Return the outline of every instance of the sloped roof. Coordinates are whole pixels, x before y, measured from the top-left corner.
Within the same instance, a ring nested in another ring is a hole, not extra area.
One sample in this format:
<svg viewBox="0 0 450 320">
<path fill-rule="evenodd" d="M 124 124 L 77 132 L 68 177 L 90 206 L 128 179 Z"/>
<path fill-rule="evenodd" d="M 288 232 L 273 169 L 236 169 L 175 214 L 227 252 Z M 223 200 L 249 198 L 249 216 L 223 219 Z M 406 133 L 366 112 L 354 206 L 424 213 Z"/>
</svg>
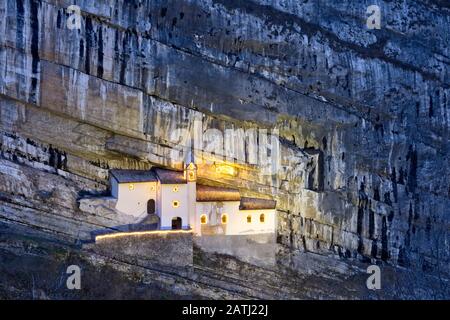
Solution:
<svg viewBox="0 0 450 320">
<path fill-rule="evenodd" d="M 240 201 L 240 195 L 239 190 L 230 188 L 220 187 L 215 187 L 197 184 L 196 200 L 200 202 L 204 202 L 227 201 Z"/>
<path fill-rule="evenodd" d="M 170 170 L 159 168 L 153 168 L 153 169 L 157 176 L 161 184 L 186 184 L 187 182 L 188 181 L 184 178 L 184 174 L 182 171 L 178 171 Z"/>
<path fill-rule="evenodd" d="M 242 197 L 239 209 L 242 210 L 258 210 L 271 209 L 275 209 L 276 205 L 276 201 L 274 200 L 263 199 L 255 198 Z"/>
<path fill-rule="evenodd" d="M 155 175 L 152 171 L 148 170 L 127 170 L 115 169 L 110 171 L 110 174 L 120 183 L 144 182 L 152 182 L 157 181 L 157 179 Z"/>
</svg>

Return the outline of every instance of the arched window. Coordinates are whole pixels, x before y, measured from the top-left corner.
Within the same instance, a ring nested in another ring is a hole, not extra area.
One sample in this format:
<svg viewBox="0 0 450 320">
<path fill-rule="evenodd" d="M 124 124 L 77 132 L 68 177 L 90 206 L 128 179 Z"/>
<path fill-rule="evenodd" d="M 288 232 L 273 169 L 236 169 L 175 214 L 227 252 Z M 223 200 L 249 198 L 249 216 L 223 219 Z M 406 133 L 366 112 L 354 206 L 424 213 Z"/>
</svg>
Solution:
<svg viewBox="0 0 450 320">
<path fill-rule="evenodd" d="M 147 206 L 147 214 L 155 214 L 155 201 L 154 199 L 150 199 L 149 201 L 148 199 Z"/>
<path fill-rule="evenodd" d="M 134 190 L 134 184 L 129 184 L 129 189 L 130 191 Z"/>
<path fill-rule="evenodd" d="M 260 214 L 260 222 L 263 223 L 265 222 L 265 214 Z"/>
<path fill-rule="evenodd" d="M 222 224 L 227 224 L 228 220 L 228 215 L 226 214 L 222 214 L 221 219 Z"/>
<path fill-rule="evenodd" d="M 174 191 L 172 192 L 178 192 L 179 191 L 179 187 L 178 186 L 174 186 L 172 190 Z"/>
<path fill-rule="evenodd" d="M 207 216 L 206 214 L 202 214 L 200 217 L 200 223 L 202 224 L 206 224 L 207 222 Z"/>
<path fill-rule="evenodd" d="M 247 223 L 251 223 L 252 221 L 252 217 L 253 216 L 249 215 L 247 217 Z"/>
<path fill-rule="evenodd" d="M 178 200 L 174 200 L 172 203 L 172 205 L 174 208 L 178 208 L 180 206 L 180 202 Z"/>
</svg>

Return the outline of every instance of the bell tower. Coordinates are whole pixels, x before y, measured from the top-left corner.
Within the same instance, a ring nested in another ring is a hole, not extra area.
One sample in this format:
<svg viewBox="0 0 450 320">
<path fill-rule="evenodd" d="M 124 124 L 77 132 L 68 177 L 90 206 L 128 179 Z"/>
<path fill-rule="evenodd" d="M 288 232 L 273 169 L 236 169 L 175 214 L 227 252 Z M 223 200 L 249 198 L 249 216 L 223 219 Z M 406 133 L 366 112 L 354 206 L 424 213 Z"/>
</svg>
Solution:
<svg viewBox="0 0 450 320">
<path fill-rule="evenodd" d="M 196 182 L 197 178 L 197 167 L 194 162 L 191 162 L 185 166 L 185 175 L 188 182 Z"/>
<path fill-rule="evenodd" d="M 196 202 L 197 195 L 196 194 L 197 169 L 197 165 L 195 163 L 193 146 L 191 143 L 191 149 L 186 158 L 184 168 L 184 176 L 187 182 L 188 202 L 188 206 L 189 224 L 195 233 L 200 234 L 200 221 L 197 221 Z"/>
</svg>

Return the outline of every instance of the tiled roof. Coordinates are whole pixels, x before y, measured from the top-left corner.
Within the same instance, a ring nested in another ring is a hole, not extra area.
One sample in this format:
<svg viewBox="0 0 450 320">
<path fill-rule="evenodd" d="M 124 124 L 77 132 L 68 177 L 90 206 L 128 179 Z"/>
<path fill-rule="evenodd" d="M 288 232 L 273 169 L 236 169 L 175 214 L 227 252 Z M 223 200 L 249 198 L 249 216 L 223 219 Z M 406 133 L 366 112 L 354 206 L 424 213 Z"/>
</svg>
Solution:
<svg viewBox="0 0 450 320">
<path fill-rule="evenodd" d="M 161 184 L 186 184 L 187 182 L 182 171 L 178 171 L 170 170 L 159 168 L 153 168 L 153 169 L 157 176 Z"/>
<path fill-rule="evenodd" d="M 197 184 L 197 189 L 196 200 L 200 202 L 204 202 L 227 201 L 240 201 L 240 192 L 236 189 L 221 187 L 215 187 Z"/>
<path fill-rule="evenodd" d="M 197 184 L 196 200 L 200 202 L 234 201 L 240 201 L 239 210 L 254 210 L 275 209 L 277 201 L 264 199 L 243 197 L 240 196 L 239 190 L 231 188 L 221 187 L 216 187 Z M 182 171 L 176 171 L 153 167 L 152 170 L 111 170 L 110 173 L 119 183 L 144 182 L 155 182 L 159 180 L 161 184 L 186 184 L 187 182 Z"/>
<path fill-rule="evenodd" d="M 155 174 L 152 171 L 148 170 L 125 170 L 115 169 L 110 171 L 110 174 L 120 183 L 143 182 L 152 182 L 157 181 Z"/>
<path fill-rule="evenodd" d="M 271 209 L 275 209 L 276 205 L 276 201 L 272 200 L 265 199 L 253 198 L 242 197 L 239 209 L 242 210 L 258 210 Z"/>
</svg>

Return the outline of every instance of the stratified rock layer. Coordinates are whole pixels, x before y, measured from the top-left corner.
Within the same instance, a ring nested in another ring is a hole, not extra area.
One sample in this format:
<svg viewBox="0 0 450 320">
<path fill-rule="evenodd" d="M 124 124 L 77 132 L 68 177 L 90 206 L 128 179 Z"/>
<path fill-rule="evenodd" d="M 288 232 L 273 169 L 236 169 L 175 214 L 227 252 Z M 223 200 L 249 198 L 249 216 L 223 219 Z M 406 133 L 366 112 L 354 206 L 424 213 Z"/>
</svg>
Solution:
<svg viewBox="0 0 450 320">
<path fill-rule="evenodd" d="M 278 219 L 278 242 L 292 252 L 299 250 L 388 263 L 439 275 L 449 273 L 450 231 L 450 169 L 449 165 L 450 65 L 450 8 L 440 0 L 381 1 L 381 30 L 368 30 L 366 24 L 368 1 L 336 1 L 194 0 L 138 1 L 110 0 L 89 1 L 43 0 L 7 0 L 0 3 L 0 220 L 28 225 L 70 239 L 88 239 L 94 230 L 114 227 L 120 222 L 110 215 L 79 210 L 79 201 L 86 195 L 107 195 L 107 177 L 109 168 L 147 169 L 154 165 L 176 167 L 170 156 L 176 144 L 169 138 L 177 128 L 191 129 L 195 120 L 201 120 L 203 129 L 278 129 L 281 143 L 280 154 L 281 167 L 275 176 L 264 175 L 254 165 L 239 165 L 236 176 L 223 176 L 207 170 L 199 172 L 200 179 L 239 187 L 245 195 L 271 195 L 277 199 Z M 81 30 L 68 29 L 66 7 L 72 4 L 79 5 L 82 11 Z M 262 145 L 245 145 L 246 160 Z"/>
</svg>

